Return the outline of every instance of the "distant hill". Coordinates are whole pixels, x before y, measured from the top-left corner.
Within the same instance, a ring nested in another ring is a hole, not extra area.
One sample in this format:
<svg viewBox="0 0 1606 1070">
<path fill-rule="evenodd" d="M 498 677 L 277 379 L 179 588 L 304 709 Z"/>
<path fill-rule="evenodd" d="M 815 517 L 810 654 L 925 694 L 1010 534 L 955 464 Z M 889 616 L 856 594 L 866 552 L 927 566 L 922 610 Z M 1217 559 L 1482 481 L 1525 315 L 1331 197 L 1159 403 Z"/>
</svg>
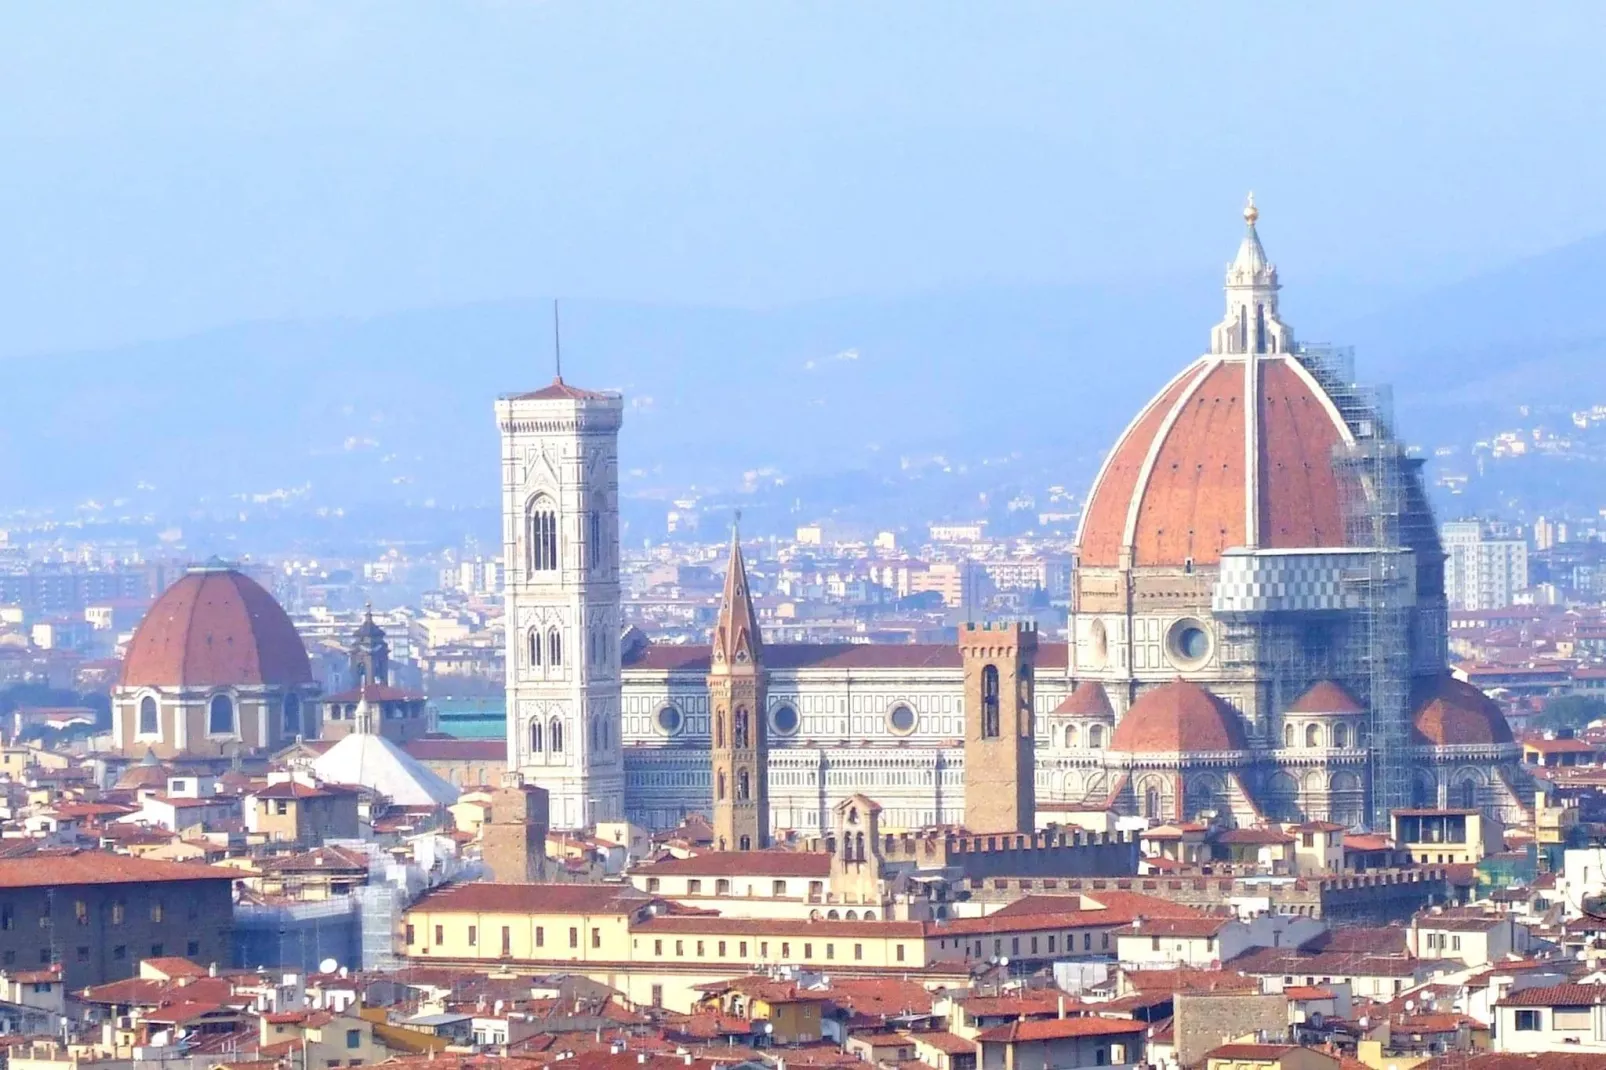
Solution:
<svg viewBox="0 0 1606 1070">
<path fill-rule="evenodd" d="M 564 305 L 566 378 L 581 385 L 625 389 L 630 401 L 622 450 L 636 493 L 696 483 L 732 487 L 748 472 L 773 467 L 793 476 L 824 475 L 903 457 L 945 453 L 974 460 L 1023 450 L 1063 459 L 1066 482 L 1079 486 L 1136 407 L 1201 347 L 1220 307 L 1218 283 L 1207 273 L 1178 282 L 1133 287 L 971 288 L 894 300 L 852 300 L 762 311 L 584 302 Z M 367 320 L 246 324 L 185 339 L 1 362 L 7 388 L 0 428 L 0 501 L 11 506 L 127 497 L 141 481 L 156 487 L 138 500 L 179 502 L 305 487 L 323 504 L 422 502 L 484 506 L 494 501 L 496 473 L 492 400 L 498 393 L 538 387 L 552 376 L 549 305 L 534 301 L 411 312 Z M 1592 239 L 1355 319 L 1329 315 L 1331 330 L 1301 320 L 1298 287 L 1288 294 L 1288 315 L 1300 333 L 1357 346 L 1361 379 L 1393 381 L 1401 428 L 1412 442 L 1459 441 L 1526 401 L 1590 404 L 1606 400 L 1606 302 L 1606 237 Z"/>
</svg>

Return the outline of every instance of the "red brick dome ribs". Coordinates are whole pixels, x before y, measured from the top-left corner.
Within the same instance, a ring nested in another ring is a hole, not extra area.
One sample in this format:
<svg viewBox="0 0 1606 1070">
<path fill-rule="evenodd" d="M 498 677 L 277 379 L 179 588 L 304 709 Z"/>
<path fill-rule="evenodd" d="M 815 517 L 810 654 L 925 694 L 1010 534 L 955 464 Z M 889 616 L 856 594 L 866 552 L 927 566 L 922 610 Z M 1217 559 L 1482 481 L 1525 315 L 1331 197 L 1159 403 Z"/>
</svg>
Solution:
<svg viewBox="0 0 1606 1070">
<path fill-rule="evenodd" d="M 1247 745 L 1241 721 L 1236 711 L 1226 703 L 1197 684 L 1178 680 L 1144 692 L 1125 713 L 1114 730 L 1110 750 L 1137 754 L 1244 750 Z"/>
<path fill-rule="evenodd" d="M 160 595 L 130 640 L 119 683 L 125 687 L 299 686 L 314 682 L 307 651 L 287 615 L 269 592 L 241 572 L 221 566 L 194 569 Z"/>
<path fill-rule="evenodd" d="M 1477 687 L 1448 675 L 1443 675 L 1418 682 L 1412 694 L 1413 722 L 1413 742 L 1418 745 L 1449 746 L 1511 744 L 1513 735 L 1500 707 Z"/>
<path fill-rule="evenodd" d="M 1348 430 L 1317 380 L 1290 354 L 1257 356 L 1258 386 L 1253 407 L 1245 404 L 1245 356 L 1209 356 L 1195 363 L 1150 402 L 1120 438 L 1093 486 L 1078 539 L 1081 565 L 1096 568 L 1118 567 L 1126 550 L 1133 566 L 1214 565 L 1225 549 L 1247 545 L 1250 479 L 1255 481 L 1260 546 L 1285 549 L 1334 547 L 1345 544 L 1339 480 L 1333 466 L 1334 450 L 1347 439 Z M 1255 456 L 1251 458 L 1247 420 L 1253 409 Z"/>
</svg>

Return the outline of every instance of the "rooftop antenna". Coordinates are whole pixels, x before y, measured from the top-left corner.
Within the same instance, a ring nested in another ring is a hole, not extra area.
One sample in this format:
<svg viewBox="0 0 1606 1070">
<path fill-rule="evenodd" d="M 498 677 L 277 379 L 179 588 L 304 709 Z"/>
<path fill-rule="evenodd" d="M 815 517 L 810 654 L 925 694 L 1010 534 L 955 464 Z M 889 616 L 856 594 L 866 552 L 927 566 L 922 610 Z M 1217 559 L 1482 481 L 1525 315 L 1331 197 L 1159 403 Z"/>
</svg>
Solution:
<svg viewBox="0 0 1606 1070">
<path fill-rule="evenodd" d="M 561 337 L 559 307 L 559 300 L 554 297 L 553 307 L 554 353 L 555 362 L 556 382 L 562 383 L 561 362 Z"/>
</svg>

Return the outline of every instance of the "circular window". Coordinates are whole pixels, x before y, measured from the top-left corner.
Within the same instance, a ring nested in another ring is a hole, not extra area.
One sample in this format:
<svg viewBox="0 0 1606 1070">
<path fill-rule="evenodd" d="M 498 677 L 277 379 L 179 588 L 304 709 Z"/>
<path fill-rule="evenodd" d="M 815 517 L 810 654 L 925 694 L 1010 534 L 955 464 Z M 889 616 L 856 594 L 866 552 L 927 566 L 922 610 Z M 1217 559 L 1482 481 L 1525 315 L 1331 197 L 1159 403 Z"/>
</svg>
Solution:
<svg viewBox="0 0 1606 1070">
<path fill-rule="evenodd" d="M 799 717 L 794 707 L 784 704 L 776 707 L 771 714 L 771 721 L 773 729 L 779 734 L 788 735 L 795 733 L 799 726 Z"/>
<path fill-rule="evenodd" d="M 669 705 L 660 709 L 656 716 L 656 727 L 663 735 L 674 735 L 680 732 L 684 723 L 684 717 L 677 707 Z"/>
<path fill-rule="evenodd" d="M 916 728 L 917 719 L 914 711 L 907 704 L 898 704 L 891 709 L 887 716 L 887 724 L 894 733 L 907 735 Z"/>
<path fill-rule="evenodd" d="M 1188 668 L 1197 667 L 1207 660 L 1211 652 L 1211 638 L 1204 624 L 1195 619 L 1185 619 L 1176 622 L 1171 628 L 1168 638 L 1169 654 L 1173 662 Z"/>
</svg>

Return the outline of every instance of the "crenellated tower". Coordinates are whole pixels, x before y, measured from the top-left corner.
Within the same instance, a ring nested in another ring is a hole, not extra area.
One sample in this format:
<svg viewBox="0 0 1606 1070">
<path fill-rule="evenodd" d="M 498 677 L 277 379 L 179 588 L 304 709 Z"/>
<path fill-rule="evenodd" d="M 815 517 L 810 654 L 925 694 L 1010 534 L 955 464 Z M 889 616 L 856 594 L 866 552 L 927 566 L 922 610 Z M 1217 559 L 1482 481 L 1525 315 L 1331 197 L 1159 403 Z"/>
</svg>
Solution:
<svg viewBox="0 0 1606 1070">
<path fill-rule="evenodd" d="M 710 672 L 707 680 L 710 702 L 712 747 L 711 752 L 715 846 L 722 850 L 752 850 L 767 847 L 770 837 L 767 773 L 766 677 L 762 664 L 762 643 L 737 532 L 733 532 L 720 610 L 713 637 Z"/>
<path fill-rule="evenodd" d="M 1022 621 L 961 625 L 958 641 L 964 673 L 965 736 L 964 741 L 965 827 L 974 833 L 1033 832 L 1035 827 L 1035 757 L 1034 742 L 1035 666 L 1038 647 L 1036 626 Z"/>
</svg>

